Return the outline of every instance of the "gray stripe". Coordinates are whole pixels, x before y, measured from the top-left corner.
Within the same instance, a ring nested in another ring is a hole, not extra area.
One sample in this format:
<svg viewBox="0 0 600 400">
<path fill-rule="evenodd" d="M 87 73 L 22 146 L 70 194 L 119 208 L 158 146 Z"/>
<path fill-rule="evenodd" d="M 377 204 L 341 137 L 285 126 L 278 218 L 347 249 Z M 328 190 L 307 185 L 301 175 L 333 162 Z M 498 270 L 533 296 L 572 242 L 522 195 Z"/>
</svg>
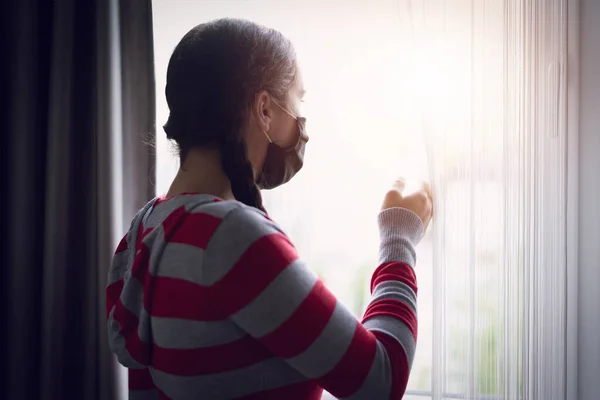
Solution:
<svg viewBox="0 0 600 400">
<path fill-rule="evenodd" d="M 372 303 L 378 300 L 387 299 L 395 299 L 401 301 L 409 306 L 416 315 L 417 313 L 417 297 L 414 291 L 406 284 L 400 281 L 388 280 L 377 285 L 373 293 L 371 303 Z"/>
<path fill-rule="evenodd" d="M 216 346 L 232 342 L 245 336 L 245 332 L 242 330 L 230 320 L 216 321 L 198 321 L 170 318 L 152 317 L 152 328 L 153 340 L 156 345 L 165 348 L 190 349 Z"/>
<path fill-rule="evenodd" d="M 414 247 L 408 239 L 408 238 L 397 235 L 388 235 L 380 242 L 379 259 L 379 264 L 390 262 L 402 262 L 414 268 L 416 261 L 416 252 Z"/>
<path fill-rule="evenodd" d="M 379 316 L 368 319 L 363 325 L 371 331 L 378 331 L 386 334 L 397 340 L 401 344 L 405 351 L 408 362 L 409 368 L 411 368 L 415 353 L 416 347 L 416 342 L 409 328 L 401 321 L 395 318 L 384 316 Z"/>
<path fill-rule="evenodd" d="M 149 269 L 150 273 L 156 270 L 158 262 L 164 246 L 164 231 L 162 226 L 157 226 L 150 234 L 145 237 L 143 242 L 150 250 L 150 262 Z M 127 268 L 123 276 L 126 285 L 129 280 L 131 280 L 132 270 L 135 260 L 141 249 L 138 249 L 134 252 L 131 250 L 136 248 L 137 242 L 137 234 L 133 235 L 133 231 L 129 231 L 127 236 L 128 248 L 127 254 L 128 258 L 128 263 Z M 142 215 L 136 222 L 133 229 L 138 229 L 140 224 L 140 219 L 144 217 Z"/>
<path fill-rule="evenodd" d="M 161 224 L 165 218 L 175 210 L 180 207 L 184 206 L 188 203 L 190 203 L 190 199 L 185 196 L 179 196 L 162 202 L 154 207 L 149 214 L 144 222 L 144 230 L 151 228 L 154 228 Z"/>
<path fill-rule="evenodd" d="M 300 260 L 296 260 L 286 268 L 254 299 L 245 307 L 231 318 L 253 337 L 262 337 L 272 332 L 288 319 L 309 294 L 318 279 L 316 275 L 307 269 Z"/>
<path fill-rule="evenodd" d="M 379 263 L 383 263 L 396 261 L 405 263 L 414 268 L 416 261 L 416 256 L 415 247 L 420 241 L 424 234 L 423 223 L 417 215 L 407 209 L 399 208 L 391 208 L 380 212 L 378 219 L 380 238 Z"/>
<path fill-rule="evenodd" d="M 162 202 L 154 207 L 144 224 L 144 228 L 152 228 L 161 224 L 168 215 L 177 209 L 183 206 L 187 212 L 201 212 L 212 215 L 221 219 L 223 218 L 232 210 L 239 207 L 236 202 L 230 201 L 214 202 L 215 197 L 210 195 L 193 194 L 187 195 L 179 195 Z"/>
<path fill-rule="evenodd" d="M 207 265 L 203 262 L 205 253 L 205 250 L 192 245 L 180 243 L 167 243 L 164 247 L 159 265 L 156 272 L 156 276 L 175 278 L 189 281 L 201 285 L 207 280 L 205 276 L 215 274 L 210 270 L 219 266 L 216 265 Z"/>
<path fill-rule="evenodd" d="M 150 210 L 156 201 L 156 199 L 154 199 L 147 203 L 136 215 L 133 220 L 129 231 L 126 236 L 127 245 L 130 250 L 136 248 L 138 234 L 141 222 Z M 128 261 L 127 263 L 129 267 L 127 271 L 130 272 L 130 266 L 132 266 L 134 262 L 137 252 L 133 251 L 128 251 Z"/>
<path fill-rule="evenodd" d="M 138 335 L 143 342 L 148 343 L 151 341 L 151 335 L 150 316 L 143 306 L 143 286 L 135 279 L 130 279 L 126 281 L 123 291 L 121 294 L 121 301 L 125 309 L 134 315 L 138 318 L 138 324 L 137 329 Z"/>
<path fill-rule="evenodd" d="M 139 319 L 138 328 L 138 333 L 142 341 L 148 343 L 151 337 L 150 332 L 149 316 L 144 307 L 143 300 L 144 294 L 143 287 L 143 283 L 132 277 L 132 262 L 123 273 L 124 285 L 120 295 L 120 299 L 125 309 L 134 315 Z M 155 264 L 158 257 L 156 254 L 160 254 L 161 248 L 152 247 L 152 252 L 150 256 L 150 268 Z M 162 228 L 158 228 L 149 236 L 158 237 L 162 237 Z M 131 250 L 134 247 L 129 247 L 127 251 L 122 256 L 130 258 Z M 109 273 L 109 277 L 115 272 L 111 270 Z M 133 239 L 129 237 L 130 243 Z"/>
<path fill-rule="evenodd" d="M 377 341 L 376 355 L 373 363 L 365 380 L 359 389 L 359 390 L 346 399 L 358 400 L 365 399 L 388 399 L 390 396 L 392 379 L 391 376 L 391 365 L 383 344 Z"/>
<path fill-rule="evenodd" d="M 125 309 L 134 315 L 138 318 L 138 324 L 137 328 L 140 339 L 145 343 L 149 343 L 151 335 L 150 330 L 150 319 L 149 315 L 145 309 L 143 303 L 143 286 L 135 279 L 127 279 L 125 283 L 120 299 Z"/>
<path fill-rule="evenodd" d="M 304 381 L 307 379 L 290 367 L 282 360 L 278 358 L 274 358 L 244 368 L 216 374 L 188 377 L 173 375 L 150 368 L 154 382 L 158 388 L 171 398 L 179 400 L 214 399 L 231 399 Z"/>
<path fill-rule="evenodd" d="M 191 213 L 202 213 L 206 214 L 211 215 L 220 219 L 224 219 L 232 212 L 238 209 L 246 206 L 242 203 L 234 200 L 220 201 L 216 202 L 212 200 L 208 202 L 200 201 L 191 203 L 188 205 L 186 205 L 186 209 Z"/>
<path fill-rule="evenodd" d="M 128 267 L 127 263 L 129 258 L 129 249 L 114 255 L 108 275 L 107 286 L 111 285 L 113 283 L 118 281 L 123 278 Z"/>
<path fill-rule="evenodd" d="M 152 337 L 150 321 L 151 317 L 145 309 L 146 308 L 140 308 L 138 327 L 138 335 L 144 343 L 150 343 Z"/>
<path fill-rule="evenodd" d="M 166 247 L 164 227 L 161 225 L 155 228 L 149 235 L 144 238 L 144 242 L 150 250 L 150 256 L 149 260 L 148 273 L 152 275 L 152 276 L 156 276 L 158 270 L 163 263 L 163 253 Z M 170 262 L 170 260 L 166 260 L 166 264 Z"/>
<path fill-rule="evenodd" d="M 144 309 L 143 300 L 143 288 L 142 284 L 136 279 L 126 275 L 123 289 L 121 293 L 120 299 L 126 309 L 137 317 L 140 318 L 140 310 Z M 128 275 L 130 275 L 130 271 L 128 271 Z"/>
<path fill-rule="evenodd" d="M 301 354 L 287 360 L 289 363 L 307 377 L 311 379 L 316 379 L 322 377 L 333 369 L 338 363 L 347 350 L 353 338 L 358 322 L 351 312 L 346 309 L 341 302 L 338 301 L 331 317 L 320 336 Z"/>
<path fill-rule="evenodd" d="M 127 245 L 127 250 L 113 256 L 113 260 L 109 270 L 107 286 L 121 279 L 129 279 L 131 272 L 131 268 L 138 252 L 133 251 L 136 247 L 139 227 L 142 220 L 155 202 L 156 198 L 149 202 L 140 210 L 132 220 L 130 228 L 125 237 Z"/>
<path fill-rule="evenodd" d="M 276 226 L 267 220 L 264 216 L 245 207 L 241 207 L 229 214 L 229 216 L 223 220 L 210 240 L 206 251 L 203 265 L 207 265 L 214 266 L 203 277 L 205 285 L 211 285 L 223 278 L 253 243 L 264 236 L 281 232 Z"/>
<path fill-rule="evenodd" d="M 158 391 L 154 390 L 155 389 L 152 389 L 148 390 L 129 390 L 129 395 L 128 399 L 131 400 L 158 400 L 159 398 Z"/>
<path fill-rule="evenodd" d="M 107 322 L 109 342 L 110 348 L 117 358 L 118 361 L 124 366 L 130 368 L 134 368 L 138 369 L 146 367 L 131 357 L 126 348 L 125 343 L 125 339 L 119 333 L 121 326 L 114 318 L 114 307 L 111 311 Z"/>
</svg>

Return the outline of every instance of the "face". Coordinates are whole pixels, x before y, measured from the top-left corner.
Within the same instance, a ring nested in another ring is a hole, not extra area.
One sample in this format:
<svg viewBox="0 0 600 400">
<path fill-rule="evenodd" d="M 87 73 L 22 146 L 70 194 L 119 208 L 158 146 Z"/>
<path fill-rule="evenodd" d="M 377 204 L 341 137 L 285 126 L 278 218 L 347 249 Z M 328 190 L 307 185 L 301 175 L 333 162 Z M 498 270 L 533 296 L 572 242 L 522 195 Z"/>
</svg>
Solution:
<svg viewBox="0 0 600 400">
<path fill-rule="evenodd" d="M 253 166 L 255 173 L 261 170 L 266 154 L 269 142 L 267 135 L 277 145 L 284 148 L 294 146 L 298 139 L 298 126 L 295 118 L 281 108 L 286 109 L 295 116 L 299 117 L 303 116 L 301 107 L 305 91 L 300 71 L 298 69 L 294 83 L 288 92 L 287 99 L 283 102 L 277 100 L 280 106 L 275 103 L 273 98 L 268 92 L 264 91 L 257 94 L 251 113 L 248 129 L 246 133 L 246 143 L 248 151 L 248 157 Z"/>
</svg>

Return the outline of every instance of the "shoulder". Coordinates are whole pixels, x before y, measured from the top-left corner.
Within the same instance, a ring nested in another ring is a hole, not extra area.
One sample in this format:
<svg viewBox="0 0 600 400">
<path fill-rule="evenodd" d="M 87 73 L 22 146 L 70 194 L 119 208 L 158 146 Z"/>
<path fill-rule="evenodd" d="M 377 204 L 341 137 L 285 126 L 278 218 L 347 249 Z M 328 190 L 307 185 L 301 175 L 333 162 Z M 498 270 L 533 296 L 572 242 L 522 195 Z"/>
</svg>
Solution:
<svg viewBox="0 0 600 400">
<path fill-rule="evenodd" d="M 175 198 L 160 202 L 155 205 L 149 219 L 144 225 L 150 228 L 160 225 L 171 241 L 196 245 L 197 247 L 219 249 L 220 253 L 226 249 L 247 247 L 252 243 L 263 237 L 278 235 L 289 241 L 281 228 L 264 213 L 257 209 L 234 200 L 221 200 L 210 196 L 200 195 L 183 195 Z"/>
<path fill-rule="evenodd" d="M 213 196 L 198 194 L 184 194 L 168 199 L 157 198 L 152 203 L 151 211 L 144 220 L 144 226 L 157 226 L 170 218 L 176 216 L 180 219 L 196 220 L 198 216 L 209 217 L 216 221 L 220 222 L 226 220 L 235 220 L 239 222 L 256 223 L 266 223 L 271 222 L 268 216 L 259 210 L 248 206 L 235 200 L 225 200 L 219 199 Z"/>
<path fill-rule="evenodd" d="M 261 211 L 237 201 L 221 201 L 213 204 L 212 207 L 220 212 L 220 222 L 215 232 L 216 238 L 223 237 L 228 239 L 235 238 L 239 241 L 251 240 L 255 240 L 260 237 L 274 234 L 285 235 L 281 228 L 267 215 Z"/>
</svg>

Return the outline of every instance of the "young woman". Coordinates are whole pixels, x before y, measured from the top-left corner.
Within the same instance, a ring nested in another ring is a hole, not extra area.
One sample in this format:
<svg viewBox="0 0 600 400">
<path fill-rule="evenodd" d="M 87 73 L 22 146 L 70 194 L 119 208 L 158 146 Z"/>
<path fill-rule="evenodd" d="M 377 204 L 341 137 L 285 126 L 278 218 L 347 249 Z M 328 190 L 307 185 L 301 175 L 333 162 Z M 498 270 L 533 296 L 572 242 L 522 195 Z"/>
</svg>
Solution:
<svg viewBox="0 0 600 400">
<path fill-rule="evenodd" d="M 287 182 L 301 169 L 308 136 L 299 108 L 304 90 L 292 44 L 278 32 L 247 21 L 224 19 L 194 27 L 178 44 L 169 62 L 166 91 L 170 114 L 164 130 L 179 148 L 181 167 L 166 196 L 155 199 L 140 210 L 117 249 L 110 271 L 107 292 L 107 313 L 110 347 L 129 372 L 130 399 L 320 399 L 323 389 L 340 398 L 367 399 L 400 399 L 405 391 L 417 338 L 415 250 L 431 218 L 432 202 L 429 188 L 403 197 L 404 184 L 399 179 L 385 196 L 378 218 L 381 242 L 379 266 L 374 269 L 371 283 L 372 299 L 360 323 L 330 292 L 300 259 L 286 234 L 266 215 L 259 190 L 274 188 Z"/>
</svg>

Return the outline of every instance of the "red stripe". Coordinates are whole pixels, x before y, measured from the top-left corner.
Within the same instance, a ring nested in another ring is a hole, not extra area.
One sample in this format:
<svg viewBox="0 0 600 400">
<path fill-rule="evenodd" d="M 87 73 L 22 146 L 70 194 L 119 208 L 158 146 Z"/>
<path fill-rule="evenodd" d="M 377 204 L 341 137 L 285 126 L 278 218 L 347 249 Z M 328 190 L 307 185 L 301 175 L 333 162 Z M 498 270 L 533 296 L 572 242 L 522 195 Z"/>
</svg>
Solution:
<svg viewBox="0 0 600 400">
<path fill-rule="evenodd" d="M 185 219 L 188 213 L 183 205 L 174 210 L 163 220 L 161 224 L 163 228 L 165 235 L 168 233 L 173 233 L 181 222 Z"/>
<path fill-rule="evenodd" d="M 156 198 L 155 202 L 153 205 L 152 209 L 154 210 L 157 206 L 166 201 L 174 197 L 167 197 L 164 195 Z"/>
<path fill-rule="evenodd" d="M 117 303 L 120 297 L 124 283 L 123 278 L 109 285 L 106 289 L 106 318 L 108 318 L 110 311 Z"/>
<path fill-rule="evenodd" d="M 348 397 L 357 391 L 362 385 L 368 374 L 376 355 L 376 340 L 375 336 L 358 323 L 353 338 L 346 352 L 333 370 L 319 380 L 322 386 L 327 388 L 330 393 L 337 397 Z"/>
<path fill-rule="evenodd" d="M 235 293 L 235 296 L 228 295 L 223 297 L 219 306 L 228 316 L 240 310 L 254 299 L 290 264 L 298 258 L 297 253 L 286 236 L 280 233 L 275 233 L 260 238 L 253 243 L 240 258 L 233 268 L 219 281 L 209 288 L 222 293 Z"/>
<path fill-rule="evenodd" d="M 233 267 L 221 280 L 209 287 L 202 286 L 191 282 L 175 278 L 161 277 L 152 277 L 153 283 L 153 296 L 155 300 L 152 307 L 148 309 L 152 316 L 163 317 L 182 318 L 201 321 L 223 320 L 242 309 L 254 299 L 293 261 L 297 258 L 296 252 L 288 243 L 284 235 L 278 233 L 263 237 L 254 242 Z M 265 265 L 265 260 L 270 260 Z"/>
<path fill-rule="evenodd" d="M 148 368 L 138 369 L 128 368 L 128 382 L 129 390 L 146 390 L 155 389 L 155 385 L 151 376 Z"/>
<path fill-rule="evenodd" d="M 158 399 L 161 400 L 171 400 L 171 398 L 169 397 L 162 391 L 157 387 L 156 390 L 158 394 Z"/>
<path fill-rule="evenodd" d="M 168 231 L 165 226 L 165 236 L 167 241 L 171 243 L 181 243 L 190 245 L 205 249 L 210 239 L 222 220 L 222 219 L 212 215 L 199 212 L 189 213 L 178 225 L 174 231 Z"/>
<path fill-rule="evenodd" d="M 150 233 L 152 232 L 153 228 L 144 229 L 143 223 L 140 223 L 137 234 L 136 241 L 136 250 L 137 250 L 142 246 L 144 238 Z"/>
<path fill-rule="evenodd" d="M 263 391 L 247 396 L 241 398 L 238 400 L 279 400 L 283 399 L 288 400 L 321 400 L 322 396 L 323 390 L 315 381 L 305 381 L 302 382 L 274 389 Z"/>
<path fill-rule="evenodd" d="M 417 282 L 416 275 L 413 269 L 406 264 L 398 262 L 392 262 L 390 263 L 385 263 L 379 266 L 373 273 L 371 281 L 371 293 L 373 292 L 378 284 L 387 281 L 397 281 L 407 284 L 417 295 Z"/>
<path fill-rule="evenodd" d="M 149 356 L 150 350 L 148 345 L 141 340 L 138 334 L 138 329 L 139 321 L 137 316 L 126 309 L 121 301 L 119 300 L 116 305 L 114 315 L 115 320 L 119 323 L 121 328 L 118 334 L 123 337 L 125 342 L 125 347 L 131 357 L 139 363 L 143 365 L 149 365 Z"/>
<path fill-rule="evenodd" d="M 273 354 L 256 340 L 248 336 L 233 342 L 218 346 L 193 349 L 176 349 L 164 348 L 152 343 L 151 347 L 142 341 L 138 334 L 139 319 L 127 310 L 119 300 L 115 314 L 115 318 L 121 325 L 120 335 L 124 337 L 126 349 L 132 358 L 144 365 L 149 365 L 158 370 L 175 375 L 190 376 L 223 372 L 245 367 L 272 358 Z M 148 359 L 152 353 L 152 362 Z"/>
<path fill-rule="evenodd" d="M 272 358 L 274 356 L 266 348 L 253 338 L 246 336 L 236 341 L 222 345 L 195 349 L 172 349 L 160 347 L 155 344 L 150 346 L 141 340 L 138 333 L 139 319 L 125 308 L 119 300 L 115 313 L 115 318 L 121 326 L 120 335 L 125 339 L 125 347 L 132 358 L 144 365 L 151 365 L 156 369 L 172 374 L 184 376 L 189 376 L 224 372 L 244 367 Z M 148 358 L 152 353 L 152 361 Z"/>
<path fill-rule="evenodd" d="M 300 354 L 308 348 L 320 335 L 330 319 L 336 305 L 336 298 L 325 286 L 322 281 L 317 281 L 312 290 L 291 316 L 281 325 L 276 330 L 262 338 L 261 342 L 265 344 L 273 353 L 282 358 L 290 358 Z"/>
<path fill-rule="evenodd" d="M 152 365 L 155 369 L 171 374 L 182 376 L 192 376 L 221 373 L 249 366 L 274 357 L 271 353 L 257 341 L 247 335 L 237 341 L 222 345 L 195 349 L 183 349 L 163 348 L 153 344 L 152 351 Z"/>
<path fill-rule="evenodd" d="M 379 316 L 388 316 L 399 320 L 405 324 L 410 330 L 415 340 L 417 339 L 418 329 L 418 324 L 417 317 L 411 308 L 404 302 L 394 299 L 381 299 L 369 304 L 363 318 L 363 323 L 368 319 Z"/>
<path fill-rule="evenodd" d="M 209 288 L 203 287 L 195 283 L 181 279 L 169 277 L 149 277 L 152 281 L 153 293 L 152 295 L 154 299 L 152 306 L 146 309 L 152 316 L 168 318 L 177 318 L 200 321 L 207 321 L 222 320 L 226 317 L 219 303 L 219 299 L 223 294 Z M 150 297 L 146 292 L 144 297 Z"/>
<path fill-rule="evenodd" d="M 386 350 L 391 366 L 391 376 L 392 380 L 390 398 L 394 400 L 400 400 L 403 398 L 408 382 L 410 370 L 409 369 L 407 357 L 401 344 L 395 339 L 390 336 L 378 331 L 373 333 L 382 344 Z"/>
<path fill-rule="evenodd" d="M 121 240 L 119 243 L 115 252 L 115 255 L 124 251 L 127 250 L 128 246 L 127 241 L 127 235 L 125 235 Z"/>
</svg>

